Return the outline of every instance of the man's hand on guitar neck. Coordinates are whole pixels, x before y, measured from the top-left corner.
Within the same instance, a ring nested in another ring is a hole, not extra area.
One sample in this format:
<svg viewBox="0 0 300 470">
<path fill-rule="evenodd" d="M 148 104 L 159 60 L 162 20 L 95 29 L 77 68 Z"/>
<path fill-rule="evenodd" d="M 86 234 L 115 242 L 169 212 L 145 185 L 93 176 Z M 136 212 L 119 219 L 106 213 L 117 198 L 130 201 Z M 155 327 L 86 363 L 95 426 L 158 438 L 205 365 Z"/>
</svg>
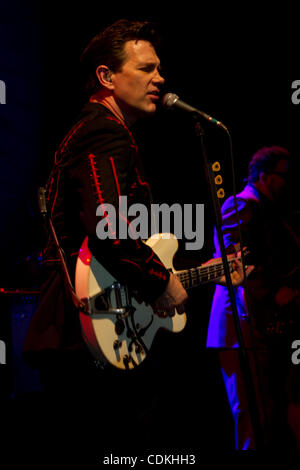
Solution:
<svg viewBox="0 0 300 470">
<path fill-rule="evenodd" d="M 241 257 L 241 251 L 227 255 L 228 260 L 235 258 L 232 264 L 232 271 L 230 275 L 233 286 L 238 286 L 243 283 L 245 278 L 243 268 L 242 262 L 240 261 Z M 216 283 L 225 286 L 227 285 L 225 274 L 223 276 L 215 280 Z M 252 264 L 251 266 L 245 266 L 245 272 L 247 278 L 255 268 Z M 217 261 L 222 261 L 222 258 L 213 258 L 204 264 L 209 264 L 213 263 Z"/>
<path fill-rule="evenodd" d="M 231 277 L 232 285 L 235 286 L 241 285 L 244 281 L 245 278 L 243 268 L 242 262 L 238 259 L 235 259 L 235 261 L 233 261 L 233 270 L 231 273 Z M 250 274 L 255 268 L 256 267 L 252 265 L 250 266 L 246 266 L 245 269 L 245 274 L 247 278 Z M 226 280 L 225 276 L 221 276 L 223 277 L 219 279 L 218 278 L 217 283 L 226 286 Z M 234 256 L 229 255 L 229 259 Z"/>
<path fill-rule="evenodd" d="M 171 316 L 174 315 L 176 309 L 178 314 L 182 314 L 185 310 L 184 306 L 188 299 L 188 296 L 186 291 L 177 277 L 177 276 L 170 272 L 170 278 L 167 287 L 164 292 L 155 302 L 152 306 L 154 313 L 161 317 Z"/>
</svg>

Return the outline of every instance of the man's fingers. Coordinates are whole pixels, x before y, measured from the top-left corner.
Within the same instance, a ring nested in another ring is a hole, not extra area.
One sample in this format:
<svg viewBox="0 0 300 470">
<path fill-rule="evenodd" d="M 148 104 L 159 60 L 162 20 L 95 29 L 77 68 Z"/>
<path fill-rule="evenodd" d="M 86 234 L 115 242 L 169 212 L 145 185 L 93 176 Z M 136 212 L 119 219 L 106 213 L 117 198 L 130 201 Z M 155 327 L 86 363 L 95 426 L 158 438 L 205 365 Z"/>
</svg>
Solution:
<svg viewBox="0 0 300 470">
<path fill-rule="evenodd" d="M 255 266 L 253 265 L 249 265 L 251 266 L 247 266 L 246 268 L 246 272 L 247 278 L 255 268 Z"/>
<path fill-rule="evenodd" d="M 185 313 L 185 308 L 184 304 L 182 304 L 176 307 L 161 308 L 153 307 L 153 312 L 161 318 L 165 318 L 169 316 L 172 317 L 176 314 L 176 310 L 178 314 L 182 314 Z"/>
<path fill-rule="evenodd" d="M 167 286 L 163 294 L 154 302 L 153 309 L 154 313 L 161 317 L 170 316 L 175 316 L 175 309 L 177 309 L 179 313 L 184 313 L 184 309 L 183 304 L 188 300 L 188 296 L 186 291 L 179 280 L 177 276 L 170 272 L 170 278 Z"/>
<path fill-rule="evenodd" d="M 166 309 L 164 308 L 153 307 L 153 310 L 155 314 L 161 318 L 164 318 L 168 316 L 168 313 Z"/>
<path fill-rule="evenodd" d="M 176 307 L 177 313 L 181 315 L 181 314 L 185 313 L 185 306 L 186 305 L 182 304 L 181 305 Z"/>
</svg>

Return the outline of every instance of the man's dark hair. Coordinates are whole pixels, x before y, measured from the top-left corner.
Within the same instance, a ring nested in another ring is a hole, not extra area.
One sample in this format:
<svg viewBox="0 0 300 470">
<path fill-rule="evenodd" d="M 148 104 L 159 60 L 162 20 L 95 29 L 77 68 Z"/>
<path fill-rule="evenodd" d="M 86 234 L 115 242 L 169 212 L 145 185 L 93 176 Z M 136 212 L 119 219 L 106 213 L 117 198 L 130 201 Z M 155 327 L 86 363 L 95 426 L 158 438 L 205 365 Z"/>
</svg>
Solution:
<svg viewBox="0 0 300 470">
<path fill-rule="evenodd" d="M 81 55 L 81 60 L 82 77 L 85 83 L 85 90 L 89 96 L 97 91 L 101 86 L 96 75 L 96 70 L 99 65 L 105 65 L 113 72 L 118 72 L 121 68 L 126 58 L 124 50 L 124 46 L 127 41 L 134 40 L 142 40 L 149 41 L 156 51 L 160 44 L 160 38 L 158 32 L 154 23 L 122 19 L 117 21 L 95 36 L 90 42 Z"/>
<path fill-rule="evenodd" d="M 249 164 L 248 169 L 248 182 L 253 183 L 259 180 L 260 173 L 268 173 L 272 171 L 280 160 L 290 160 L 291 156 L 290 152 L 286 149 L 282 147 L 278 146 L 272 146 L 270 147 L 264 147 L 258 150 L 253 156 Z"/>
</svg>

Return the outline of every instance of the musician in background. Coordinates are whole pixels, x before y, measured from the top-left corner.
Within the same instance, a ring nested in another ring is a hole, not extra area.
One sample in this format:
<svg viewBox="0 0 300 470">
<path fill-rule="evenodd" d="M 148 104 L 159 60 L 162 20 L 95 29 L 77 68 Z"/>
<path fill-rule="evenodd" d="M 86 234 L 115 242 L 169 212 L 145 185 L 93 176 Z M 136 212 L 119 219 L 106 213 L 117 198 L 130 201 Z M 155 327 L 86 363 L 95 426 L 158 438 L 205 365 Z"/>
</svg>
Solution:
<svg viewBox="0 0 300 470">
<path fill-rule="evenodd" d="M 237 307 L 244 341 L 248 351 L 248 355 L 254 381 L 266 448 L 292 446 L 300 448 L 300 384 L 299 377 L 300 373 L 291 360 L 292 351 L 291 347 L 292 341 L 300 337 L 299 320 L 299 273 L 300 255 L 300 240 L 288 219 L 289 213 L 289 202 L 285 194 L 287 189 L 291 162 L 291 155 L 286 149 L 276 146 L 262 148 L 254 154 L 249 164 L 248 183 L 241 193 L 237 194 L 237 207 L 239 216 L 242 244 L 250 251 L 251 263 L 256 267 L 247 280 L 248 289 L 243 285 L 234 288 Z M 255 446 L 244 384 L 237 351 L 238 344 L 227 287 L 218 285 L 215 290 L 212 305 L 207 338 L 207 348 L 217 348 L 222 373 L 234 421 L 236 450 L 253 449 Z M 235 251 L 234 245 L 240 241 L 237 216 L 233 197 L 229 197 L 222 206 L 223 227 L 222 227 L 225 246 L 228 253 Z M 216 257 L 220 255 L 219 243 L 215 232 Z M 257 367 L 255 367 L 255 350 Z"/>
</svg>

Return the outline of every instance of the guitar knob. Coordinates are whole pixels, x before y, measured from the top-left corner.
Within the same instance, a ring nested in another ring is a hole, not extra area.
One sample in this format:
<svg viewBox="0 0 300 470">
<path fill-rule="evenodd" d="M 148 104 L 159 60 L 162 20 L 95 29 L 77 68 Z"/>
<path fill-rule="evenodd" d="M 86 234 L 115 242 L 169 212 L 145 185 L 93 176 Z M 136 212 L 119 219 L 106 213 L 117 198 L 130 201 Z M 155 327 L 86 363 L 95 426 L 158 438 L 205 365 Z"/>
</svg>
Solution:
<svg viewBox="0 0 300 470">
<path fill-rule="evenodd" d="M 139 344 L 137 344 L 135 348 L 136 355 L 137 354 L 139 354 L 143 352 L 143 349 L 141 345 Z"/>
<path fill-rule="evenodd" d="M 122 342 L 118 340 L 115 340 L 113 344 L 113 348 L 116 350 L 121 348 L 122 344 Z"/>
<path fill-rule="evenodd" d="M 123 359 L 123 363 L 126 369 L 128 367 L 130 360 L 130 359 L 128 355 L 125 355 Z"/>
<path fill-rule="evenodd" d="M 126 334 L 128 338 L 133 338 L 135 335 L 134 331 L 132 329 L 128 329 L 126 333 Z"/>
<path fill-rule="evenodd" d="M 119 337 L 122 334 L 125 328 L 124 322 L 120 319 L 117 319 L 116 323 L 115 324 L 115 332 Z"/>
</svg>

